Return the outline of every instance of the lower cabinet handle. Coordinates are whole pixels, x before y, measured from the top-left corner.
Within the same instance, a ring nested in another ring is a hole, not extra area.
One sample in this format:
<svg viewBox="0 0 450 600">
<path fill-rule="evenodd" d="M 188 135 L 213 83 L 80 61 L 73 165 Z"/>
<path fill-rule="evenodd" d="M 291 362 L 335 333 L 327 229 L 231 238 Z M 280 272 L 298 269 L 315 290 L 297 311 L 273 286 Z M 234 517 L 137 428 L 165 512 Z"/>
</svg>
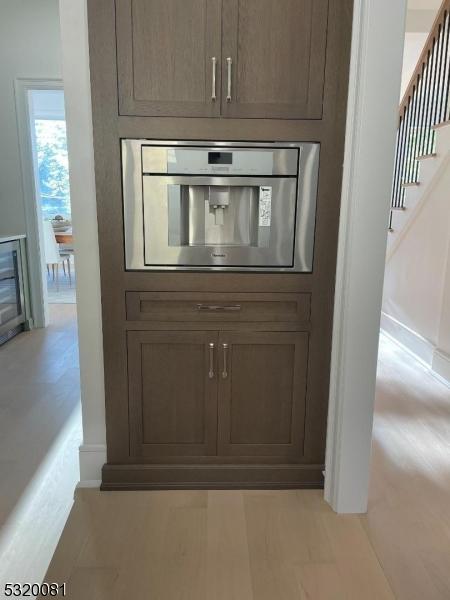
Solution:
<svg viewBox="0 0 450 600">
<path fill-rule="evenodd" d="M 210 379 L 214 379 L 214 352 L 215 344 L 213 343 L 209 343 L 209 371 L 208 375 Z"/>
<path fill-rule="evenodd" d="M 228 377 L 227 362 L 227 357 L 229 346 L 227 343 L 223 343 L 223 365 L 222 378 L 225 379 Z"/>
</svg>

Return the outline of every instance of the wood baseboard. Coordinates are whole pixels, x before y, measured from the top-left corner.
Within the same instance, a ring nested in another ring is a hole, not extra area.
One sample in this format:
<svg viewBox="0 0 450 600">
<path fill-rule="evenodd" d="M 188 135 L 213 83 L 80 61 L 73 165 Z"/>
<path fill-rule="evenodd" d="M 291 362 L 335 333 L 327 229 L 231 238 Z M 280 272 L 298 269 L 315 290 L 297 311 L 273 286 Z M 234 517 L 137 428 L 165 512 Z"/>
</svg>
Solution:
<svg viewBox="0 0 450 600">
<path fill-rule="evenodd" d="M 323 489 L 324 482 L 323 473 L 324 465 L 178 465 L 105 464 L 102 471 L 102 490 L 139 490 L 186 489 Z"/>
</svg>

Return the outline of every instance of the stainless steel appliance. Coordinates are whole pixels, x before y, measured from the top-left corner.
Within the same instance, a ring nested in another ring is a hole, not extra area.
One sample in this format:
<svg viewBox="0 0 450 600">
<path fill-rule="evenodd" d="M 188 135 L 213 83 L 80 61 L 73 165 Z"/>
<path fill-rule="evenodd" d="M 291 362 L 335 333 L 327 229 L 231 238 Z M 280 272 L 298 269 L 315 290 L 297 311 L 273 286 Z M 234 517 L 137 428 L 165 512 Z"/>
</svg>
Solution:
<svg viewBox="0 0 450 600">
<path fill-rule="evenodd" d="M 312 143 L 274 143 L 176 142 L 122 139 L 122 161 L 126 268 L 130 270 L 165 270 L 169 269 L 192 270 L 276 271 L 308 272 L 312 271 L 317 187 L 320 145 Z"/>
<path fill-rule="evenodd" d="M 0 345 L 18 333 L 23 330 L 25 321 L 24 296 L 21 262 L 21 249 L 19 240 L 0 242 Z"/>
</svg>

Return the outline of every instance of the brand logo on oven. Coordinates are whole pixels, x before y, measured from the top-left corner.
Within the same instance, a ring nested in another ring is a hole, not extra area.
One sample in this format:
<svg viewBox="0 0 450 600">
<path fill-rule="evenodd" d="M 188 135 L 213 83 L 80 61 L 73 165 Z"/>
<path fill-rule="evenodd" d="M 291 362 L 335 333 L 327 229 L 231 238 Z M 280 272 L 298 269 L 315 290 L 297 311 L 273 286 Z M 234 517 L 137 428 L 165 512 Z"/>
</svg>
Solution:
<svg viewBox="0 0 450 600">
<path fill-rule="evenodd" d="M 212 252 L 211 255 L 214 258 L 225 258 L 228 256 L 224 253 Z"/>
</svg>

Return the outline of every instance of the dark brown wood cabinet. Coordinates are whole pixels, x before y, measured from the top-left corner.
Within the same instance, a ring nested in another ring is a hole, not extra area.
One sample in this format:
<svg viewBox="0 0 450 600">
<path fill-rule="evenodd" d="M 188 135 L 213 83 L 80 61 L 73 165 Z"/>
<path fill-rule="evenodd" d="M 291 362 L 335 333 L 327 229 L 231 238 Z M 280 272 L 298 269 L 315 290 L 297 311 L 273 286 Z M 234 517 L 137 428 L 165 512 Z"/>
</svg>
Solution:
<svg viewBox="0 0 450 600">
<path fill-rule="evenodd" d="M 301 458 L 303 453 L 304 419 L 308 349 L 308 334 L 296 332 L 142 331 L 129 331 L 128 336 L 128 368 L 130 423 L 130 455 L 136 457 L 163 458 L 172 457 L 183 463 L 184 458 L 193 456 L 256 457 Z"/>
<path fill-rule="evenodd" d="M 216 364 L 217 332 L 156 332 L 128 332 L 128 366 L 130 425 L 130 452 L 132 456 L 178 456 L 201 456 L 216 454 L 217 431 L 217 380 L 215 376 Z"/>
<path fill-rule="evenodd" d="M 122 115 L 207 117 L 220 115 L 220 104 L 212 98 L 213 76 L 217 76 L 216 85 L 220 83 L 221 45 L 221 23 L 220 0 L 116 0 L 117 53 L 118 62 L 119 110 Z"/>
<path fill-rule="evenodd" d="M 308 349 L 308 334 L 297 332 L 233 332 L 221 332 L 219 339 L 219 397 L 218 454 L 228 456 L 276 456 L 280 458 L 301 458 L 303 454 L 304 422 Z"/>
<path fill-rule="evenodd" d="M 116 0 L 117 55 L 118 59 L 119 110 L 121 115 L 247 118 L 321 119 L 322 113 L 328 9 L 329 0 Z"/>
<path fill-rule="evenodd" d="M 321 119 L 322 111 L 328 8 L 328 0 L 224 0 L 223 9 L 222 61 L 226 63 L 222 77 L 222 115 L 226 117 L 251 118 Z M 231 66 L 225 62 L 231 57 Z M 228 67 L 230 71 L 230 86 L 229 81 Z"/>
<path fill-rule="evenodd" d="M 322 487 L 325 456 L 335 277 L 347 103 L 353 0 L 88 0 L 89 43 L 102 299 L 107 457 L 102 476 L 102 489 L 215 488 L 280 488 Z M 321 144 L 313 268 L 311 273 L 126 271 L 124 257 L 124 228 L 121 165 L 121 142 L 123 138 L 260 142 L 290 142 L 313 141 Z M 198 310 L 198 305 L 221 305 L 228 310 Z"/>
</svg>

